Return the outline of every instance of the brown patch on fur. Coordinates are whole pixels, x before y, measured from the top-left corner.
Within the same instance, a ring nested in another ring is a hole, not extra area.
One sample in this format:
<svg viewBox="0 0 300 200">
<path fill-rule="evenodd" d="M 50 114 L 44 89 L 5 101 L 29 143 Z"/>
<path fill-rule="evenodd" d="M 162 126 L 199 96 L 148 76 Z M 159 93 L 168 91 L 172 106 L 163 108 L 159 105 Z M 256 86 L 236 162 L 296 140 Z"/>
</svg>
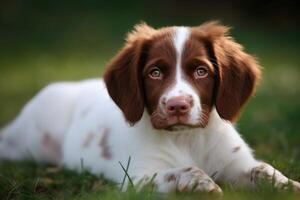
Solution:
<svg viewBox="0 0 300 200">
<path fill-rule="evenodd" d="M 80 113 L 81 118 L 82 117 L 85 117 L 92 109 L 92 107 L 90 106 L 86 108 Z"/>
<path fill-rule="evenodd" d="M 105 128 L 103 131 L 102 136 L 100 140 L 100 141 L 99 145 L 102 151 L 101 150 L 101 155 L 103 158 L 108 160 L 111 159 L 112 155 L 111 156 L 110 148 L 108 144 L 108 138 L 109 134 L 108 129 Z"/>
<path fill-rule="evenodd" d="M 166 176 L 165 174 L 164 180 L 167 182 L 175 182 L 177 179 L 175 175 L 173 174 L 167 174 Z"/>
<path fill-rule="evenodd" d="M 45 133 L 42 138 L 41 145 L 42 145 L 42 149 L 43 153 L 47 159 L 48 160 L 52 163 L 56 164 L 61 160 L 62 156 L 61 145 L 59 141 L 58 141 L 49 134 L 47 133 Z"/>
<path fill-rule="evenodd" d="M 232 153 L 235 153 L 241 149 L 241 146 L 236 146 L 238 147 L 234 147 L 232 150 Z"/>
<path fill-rule="evenodd" d="M 144 109 L 145 103 L 151 104 L 149 103 L 153 101 L 144 100 L 146 95 L 144 90 L 147 86 L 144 87 L 144 80 L 143 74 L 146 63 L 154 62 L 152 54 L 154 53 L 159 53 L 155 58 L 158 56 L 163 55 L 163 49 L 167 50 L 164 57 L 168 56 L 170 47 L 165 47 L 165 40 L 172 30 L 169 28 L 163 28 L 158 31 L 144 24 L 136 26 L 132 32 L 128 34 L 127 41 L 124 48 L 111 60 L 104 75 L 104 79 L 110 96 L 122 111 L 127 121 L 131 124 L 136 123 L 142 116 Z M 153 110 L 153 105 L 146 105 L 146 106 L 150 111 L 150 115 Z M 158 52 L 155 49 L 160 51 Z"/>
<path fill-rule="evenodd" d="M 262 177 L 261 173 L 262 175 L 264 171 L 263 171 L 268 165 L 264 163 L 260 164 L 260 165 L 253 168 L 250 172 L 250 181 L 252 182 L 256 182 L 260 177 L 261 175 Z"/>
<path fill-rule="evenodd" d="M 143 71 L 143 75 L 145 94 L 147 109 L 150 115 L 158 111 L 158 106 L 160 97 L 162 96 L 164 92 L 173 85 L 175 80 L 176 64 L 176 51 L 173 45 L 172 34 L 174 33 L 170 30 L 159 37 L 154 39 L 148 53 L 148 58 Z M 163 75 L 163 80 L 153 80 L 149 77 L 149 73 L 153 67 L 158 67 L 161 71 Z"/>
<path fill-rule="evenodd" d="M 217 72 L 217 78 L 215 90 L 215 102 L 216 108 L 220 116 L 226 120 L 235 121 L 237 118 L 242 107 L 253 93 L 261 74 L 259 65 L 257 63 L 254 57 L 244 52 L 242 46 L 234 41 L 232 37 L 228 36 L 229 28 L 221 25 L 215 22 L 209 22 L 193 29 L 193 35 L 197 35 L 198 39 L 205 44 L 212 63 Z"/>
<path fill-rule="evenodd" d="M 186 168 L 182 171 L 184 172 L 188 172 L 192 170 L 194 168 L 191 167 L 187 167 L 189 168 Z"/>
<path fill-rule="evenodd" d="M 83 143 L 82 144 L 82 148 L 87 148 L 90 144 L 92 141 L 94 137 L 94 134 L 92 133 L 88 133 L 88 134 L 85 139 Z"/>
</svg>

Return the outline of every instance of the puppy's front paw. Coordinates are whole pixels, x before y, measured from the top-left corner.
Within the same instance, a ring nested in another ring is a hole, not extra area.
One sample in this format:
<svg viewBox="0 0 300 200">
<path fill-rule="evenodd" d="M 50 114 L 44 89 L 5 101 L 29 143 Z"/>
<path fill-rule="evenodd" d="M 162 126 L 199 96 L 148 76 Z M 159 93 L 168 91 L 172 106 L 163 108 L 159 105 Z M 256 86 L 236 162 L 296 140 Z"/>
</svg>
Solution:
<svg viewBox="0 0 300 200">
<path fill-rule="evenodd" d="M 296 181 L 290 180 L 294 190 L 295 191 L 298 193 L 300 193 L 300 183 Z"/>
<path fill-rule="evenodd" d="M 287 178 L 286 176 L 285 176 L 279 171 L 274 168 L 270 165 L 265 163 L 262 163 L 262 164 L 252 169 L 251 174 L 251 181 L 255 183 L 256 182 L 262 179 L 267 180 L 271 183 L 273 183 L 276 188 L 284 190 L 292 186 L 293 190 L 297 192 L 300 192 L 300 183 Z"/>
<path fill-rule="evenodd" d="M 166 174 L 166 181 L 173 181 L 176 183 L 176 187 L 177 191 L 182 192 L 199 192 L 218 193 L 222 193 L 221 189 L 206 173 L 200 169 L 196 167 L 188 167 L 180 170 L 176 175 L 174 174 Z"/>
</svg>

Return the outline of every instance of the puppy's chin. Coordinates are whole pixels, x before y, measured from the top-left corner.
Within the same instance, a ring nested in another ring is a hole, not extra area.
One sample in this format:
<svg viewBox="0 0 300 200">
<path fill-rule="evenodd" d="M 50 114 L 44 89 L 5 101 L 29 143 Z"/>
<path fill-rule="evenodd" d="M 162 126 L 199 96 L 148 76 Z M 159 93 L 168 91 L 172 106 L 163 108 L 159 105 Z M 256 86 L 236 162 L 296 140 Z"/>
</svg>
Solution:
<svg viewBox="0 0 300 200">
<path fill-rule="evenodd" d="M 202 124 L 200 123 L 195 124 L 189 123 L 188 118 L 186 117 L 184 117 L 176 119 L 173 117 L 169 117 L 161 113 L 156 112 L 152 114 L 151 115 L 151 121 L 153 128 L 157 129 L 158 130 L 165 130 L 173 132 L 190 130 L 196 128 L 203 128 Z"/>
</svg>

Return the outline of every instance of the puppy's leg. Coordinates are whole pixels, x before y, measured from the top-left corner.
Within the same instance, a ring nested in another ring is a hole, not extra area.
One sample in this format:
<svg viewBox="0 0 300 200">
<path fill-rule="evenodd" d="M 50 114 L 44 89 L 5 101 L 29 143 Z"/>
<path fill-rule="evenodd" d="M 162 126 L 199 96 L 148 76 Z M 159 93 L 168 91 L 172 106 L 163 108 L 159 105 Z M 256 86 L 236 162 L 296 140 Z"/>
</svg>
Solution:
<svg viewBox="0 0 300 200">
<path fill-rule="evenodd" d="M 298 182 L 290 180 L 277 170 L 270 165 L 257 160 L 253 157 L 252 151 L 249 147 L 242 139 L 236 131 L 230 126 L 229 129 L 222 133 L 228 133 L 224 137 L 218 144 L 218 148 L 215 148 L 215 152 L 212 152 L 214 159 L 211 166 L 216 168 L 214 170 L 218 172 L 214 180 L 219 183 L 229 183 L 236 187 L 251 186 L 255 186 L 257 182 L 262 179 L 267 179 L 270 183 L 274 183 L 274 187 L 281 189 L 286 189 L 290 181 L 295 191 L 300 191 L 300 185 Z"/>
<path fill-rule="evenodd" d="M 295 191 L 300 192 L 300 183 L 287 178 L 286 176 L 285 176 L 279 171 L 274 168 L 270 165 L 266 163 L 260 163 L 259 165 L 251 169 L 250 174 L 249 172 L 250 181 L 255 184 L 261 180 L 266 180 L 274 184 L 275 187 L 279 189 L 286 189 L 290 185 Z"/>
<path fill-rule="evenodd" d="M 166 193 L 174 191 L 185 192 L 199 192 L 218 193 L 222 193 L 221 189 L 205 172 L 200 169 L 196 167 L 186 167 L 182 168 L 173 168 L 168 170 L 164 170 L 157 173 L 157 174 L 153 179 L 152 183 L 155 187 L 158 192 Z M 144 186 L 144 185 L 149 183 L 153 175 L 144 175 L 140 176 L 134 176 L 134 184 L 140 187 Z"/>
<path fill-rule="evenodd" d="M 289 188 L 290 184 L 295 191 L 300 192 L 300 184 L 297 182 L 289 179 L 280 172 L 274 168 L 270 165 L 259 161 L 256 161 L 250 153 L 246 153 L 244 152 L 238 157 L 234 160 L 228 165 L 226 167 L 223 171 L 221 176 L 219 180 L 222 182 L 228 182 L 233 184 L 233 185 L 238 187 L 243 186 L 255 186 L 258 182 L 262 180 L 266 180 L 272 184 L 273 184 L 275 188 L 282 190 Z"/>
</svg>

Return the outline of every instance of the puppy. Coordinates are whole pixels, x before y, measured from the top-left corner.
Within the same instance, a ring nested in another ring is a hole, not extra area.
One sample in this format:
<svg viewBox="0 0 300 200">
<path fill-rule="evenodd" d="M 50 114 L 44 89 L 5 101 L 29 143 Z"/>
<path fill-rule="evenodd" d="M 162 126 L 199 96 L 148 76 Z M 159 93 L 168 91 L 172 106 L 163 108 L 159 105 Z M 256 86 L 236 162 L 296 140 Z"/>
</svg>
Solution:
<svg viewBox="0 0 300 200">
<path fill-rule="evenodd" d="M 32 158 L 38 162 L 52 163 L 77 170 L 83 167 L 95 174 L 102 174 L 108 179 L 121 184 L 125 172 L 120 168 L 119 162 L 126 166 L 129 156 L 131 160 L 128 173 L 135 185 L 142 186 L 151 180 L 158 192 L 182 191 L 223 192 L 217 184 L 229 183 L 235 186 L 252 186 L 261 179 L 266 179 L 274 184 L 276 188 L 285 189 L 290 184 L 295 191 L 300 191 L 300 184 L 289 179 L 270 165 L 255 159 L 251 150 L 235 129 L 233 123 L 237 120 L 241 109 L 253 93 L 260 76 L 260 67 L 252 56 L 244 52 L 242 46 L 235 42 L 228 34 L 228 28 L 217 23 L 212 22 L 196 27 L 170 27 L 155 29 L 145 24 L 138 24 L 128 36 L 124 48 L 116 55 L 108 65 L 103 79 L 86 80 L 79 82 L 67 82 L 51 84 L 44 89 L 25 106 L 19 116 L 9 125 L 1 131 L 0 152 L 0 159 L 20 160 Z"/>
</svg>

